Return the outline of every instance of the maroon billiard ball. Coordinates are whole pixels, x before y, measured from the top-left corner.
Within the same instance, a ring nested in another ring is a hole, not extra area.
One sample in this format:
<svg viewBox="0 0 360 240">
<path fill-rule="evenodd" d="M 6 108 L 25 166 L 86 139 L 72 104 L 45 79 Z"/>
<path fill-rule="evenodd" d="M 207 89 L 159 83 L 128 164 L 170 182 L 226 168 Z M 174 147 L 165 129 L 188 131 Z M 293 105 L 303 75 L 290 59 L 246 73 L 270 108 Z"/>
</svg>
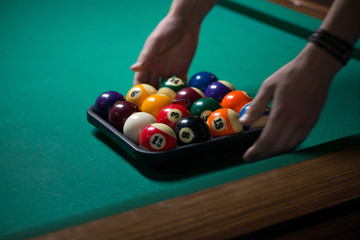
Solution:
<svg viewBox="0 0 360 240">
<path fill-rule="evenodd" d="M 175 97 L 175 101 L 181 100 L 185 100 L 187 109 L 190 110 L 192 104 L 197 100 L 201 98 L 205 97 L 204 93 L 200 90 L 196 88 L 192 87 L 187 87 L 178 91 Z"/>
<path fill-rule="evenodd" d="M 140 112 L 140 110 L 138 106 L 134 103 L 127 101 L 120 101 L 115 104 L 111 109 L 109 115 L 109 123 L 121 132 L 123 132 L 123 127 L 127 118 L 136 112 Z"/>
</svg>

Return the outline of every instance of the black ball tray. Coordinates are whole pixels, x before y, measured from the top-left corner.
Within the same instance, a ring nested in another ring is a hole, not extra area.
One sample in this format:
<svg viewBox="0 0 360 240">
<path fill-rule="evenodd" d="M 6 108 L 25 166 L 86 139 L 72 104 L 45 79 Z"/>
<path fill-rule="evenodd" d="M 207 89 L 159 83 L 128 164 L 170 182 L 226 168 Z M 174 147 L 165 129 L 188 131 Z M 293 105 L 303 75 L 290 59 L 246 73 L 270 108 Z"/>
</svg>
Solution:
<svg viewBox="0 0 360 240">
<path fill-rule="evenodd" d="M 168 164 L 168 163 L 192 159 L 196 161 L 197 158 L 211 157 L 220 159 L 224 157 L 224 153 L 234 152 L 234 154 L 241 154 L 241 155 L 237 155 L 240 160 L 243 153 L 256 140 L 261 132 L 261 129 L 256 129 L 222 137 L 212 138 L 207 141 L 199 143 L 195 143 L 182 146 L 177 146 L 176 148 L 164 151 L 152 151 L 144 149 L 134 143 L 94 112 L 94 106 L 90 106 L 87 111 L 87 121 L 111 139 L 117 144 L 126 152 L 136 160 L 140 161 L 141 163 L 150 165 L 157 164 Z"/>
</svg>

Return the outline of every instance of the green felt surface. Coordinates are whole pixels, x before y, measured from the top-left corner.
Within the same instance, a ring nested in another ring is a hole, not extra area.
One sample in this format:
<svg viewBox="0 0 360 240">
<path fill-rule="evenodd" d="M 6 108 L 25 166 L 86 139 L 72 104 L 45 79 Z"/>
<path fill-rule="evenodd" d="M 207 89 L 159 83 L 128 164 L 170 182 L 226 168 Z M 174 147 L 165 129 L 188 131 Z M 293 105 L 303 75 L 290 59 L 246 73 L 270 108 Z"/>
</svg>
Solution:
<svg viewBox="0 0 360 240">
<path fill-rule="evenodd" d="M 0 116 L 0 239 L 16 239 L 34 236 L 176 197 L 304 160 L 335 148 L 324 147 L 319 150 L 310 147 L 352 135 L 360 133 L 359 90 L 360 63 L 353 59 L 345 69 L 338 74 L 331 87 L 329 98 L 319 122 L 307 140 L 299 147 L 300 151 L 249 164 L 238 163 L 225 166 L 220 164 L 208 170 L 190 169 L 170 174 L 137 165 L 128 160 L 126 155 L 86 122 L 86 110 L 104 90 L 117 90 L 125 94 L 132 84 L 133 73 L 128 68 L 134 63 L 146 38 L 158 22 L 167 12 L 170 2 L 160 1 L 59 1 L 19 1 L 0 1 Z M 217 5 L 204 21 L 198 50 L 189 74 L 204 70 L 212 71 L 220 78 L 232 82 L 235 88 L 248 91 L 251 95 L 255 95 L 262 81 L 273 72 L 295 56 L 306 43 L 304 39 L 272 26 Z M 234 161 L 240 156 L 231 156 Z"/>
<path fill-rule="evenodd" d="M 289 32 L 290 33 L 301 37 L 307 39 L 316 28 L 320 27 L 322 20 L 316 18 L 296 11 L 280 5 L 264 0 L 220 0 L 219 5 L 223 6 L 237 12 L 251 17 L 268 24 L 272 25 Z M 360 59 L 360 41 L 357 41 L 355 44 L 352 56 L 353 58 Z"/>
</svg>

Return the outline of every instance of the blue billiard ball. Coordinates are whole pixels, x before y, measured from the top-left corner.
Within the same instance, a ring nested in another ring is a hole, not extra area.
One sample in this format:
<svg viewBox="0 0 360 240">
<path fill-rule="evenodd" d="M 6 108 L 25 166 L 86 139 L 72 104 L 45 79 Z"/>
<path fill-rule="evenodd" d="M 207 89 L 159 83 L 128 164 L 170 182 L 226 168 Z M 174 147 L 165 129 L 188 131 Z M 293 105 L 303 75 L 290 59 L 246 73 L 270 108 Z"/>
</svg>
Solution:
<svg viewBox="0 0 360 240">
<path fill-rule="evenodd" d="M 259 119 L 257 119 L 254 123 L 249 126 L 243 126 L 244 131 L 251 129 L 263 128 L 265 125 L 269 116 L 270 110 L 270 109 L 268 106 L 264 111 L 262 115 L 261 115 Z M 240 110 L 239 117 L 241 118 L 243 115 L 248 109 L 251 103 L 252 102 L 248 103 Z"/>
<path fill-rule="evenodd" d="M 117 101 L 124 101 L 126 100 L 124 96 L 122 94 L 115 91 L 107 91 L 103 93 L 96 99 L 96 101 L 94 107 L 94 111 L 101 117 L 106 120 L 108 120 L 108 116 L 111 109 Z"/>
<path fill-rule="evenodd" d="M 219 80 L 219 81 L 212 82 L 212 83 L 208 85 L 204 92 L 204 94 L 206 97 L 213 98 L 219 102 L 221 102 L 225 95 L 232 91 L 236 90 L 235 89 L 233 86 L 233 85 L 226 81 Z"/>
<path fill-rule="evenodd" d="M 204 92 L 207 86 L 211 83 L 218 80 L 218 78 L 213 74 L 209 72 L 201 72 L 194 74 L 189 81 L 188 87 L 194 87 L 199 89 L 203 92 Z"/>
</svg>

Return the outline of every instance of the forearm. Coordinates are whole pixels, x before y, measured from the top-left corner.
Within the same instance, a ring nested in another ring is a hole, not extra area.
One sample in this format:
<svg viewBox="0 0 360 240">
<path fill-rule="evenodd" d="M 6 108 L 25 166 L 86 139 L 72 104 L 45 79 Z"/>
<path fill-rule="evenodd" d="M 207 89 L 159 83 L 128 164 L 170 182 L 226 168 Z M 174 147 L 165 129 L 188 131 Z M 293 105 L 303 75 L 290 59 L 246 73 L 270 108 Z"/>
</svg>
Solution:
<svg viewBox="0 0 360 240">
<path fill-rule="evenodd" d="M 360 33 L 360 1 L 346 0 L 335 0 L 329 12 L 320 27 L 322 29 L 334 35 L 352 45 L 358 40 Z M 325 79 L 331 80 L 331 76 L 333 76 L 345 65 L 323 48 L 309 42 L 295 60 L 303 60 L 302 62 L 306 64 L 310 68 L 314 67 L 313 71 L 320 72 L 330 77 L 324 78 Z"/>
<path fill-rule="evenodd" d="M 329 12 L 321 25 L 321 28 L 331 33 L 347 42 L 352 45 L 357 41 L 360 36 L 360 1 L 356 0 L 335 0 Z"/>
<path fill-rule="evenodd" d="M 200 26 L 203 20 L 207 14 L 217 2 L 217 0 L 173 0 L 168 16 L 178 17 L 179 18 L 184 22 L 187 24 L 196 25 Z"/>
</svg>

